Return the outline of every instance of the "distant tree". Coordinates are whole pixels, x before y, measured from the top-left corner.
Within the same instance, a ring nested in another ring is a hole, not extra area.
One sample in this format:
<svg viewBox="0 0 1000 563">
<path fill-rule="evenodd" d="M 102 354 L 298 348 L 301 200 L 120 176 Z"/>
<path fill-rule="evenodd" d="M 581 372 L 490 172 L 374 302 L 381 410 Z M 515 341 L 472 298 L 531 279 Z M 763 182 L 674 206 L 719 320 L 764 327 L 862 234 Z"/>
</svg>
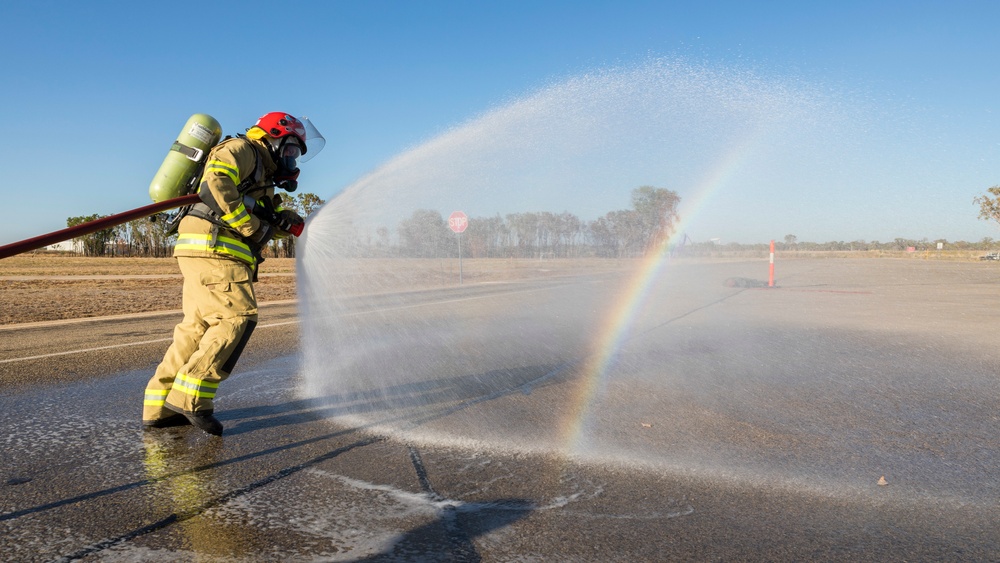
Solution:
<svg viewBox="0 0 1000 563">
<path fill-rule="evenodd" d="M 169 228 L 165 214 L 158 214 L 150 217 L 138 219 L 126 224 L 129 234 L 130 255 L 153 257 L 165 257 L 171 255 L 171 238 L 177 234 L 167 232 Z"/>
<path fill-rule="evenodd" d="M 973 202 L 979 206 L 979 213 L 978 218 L 982 220 L 993 221 L 1000 223 L 1000 185 L 994 185 L 987 190 L 988 194 L 983 194 L 974 198 Z"/>
<path fill-rule="evenodd" d="M 398 228 L 403 255 L 410 257 L 434 257 L 447 255 L 449 247 L 445 246 L 451 232 L 448 228 L 445 220 L 439 211 L 421 209 L 413 212 L 410 218 L 403 220 Z"/>
<path fill-rule="evenodd" d="M 296 210 L 304 219 L 320 208 L 326 202 L 315 194 L 309 193 L 298 193 L 292 199 Z"/>
<path fill-rule="evenodd" d="M 319 208 L 326 202 L 314 194 L 310 193 L 299 193 L 292 196 L 283 198 L 281 207 L 292 210 L 305 219 Z M 270 244 L 271 250 L 275 256 L 288 257 L 295 257 L 296 238 L 293 236 L 274 239 Z"/>
<path fill-rule="evenodd" d="M 583 223 L 578 217 L 568 212 L 564 212 L 557 217 L 557 231 L 559 235 L 559 240 L 561 256 L 571 256 L 576 254 L 576 247 L 580 236 L 582 232 Z"/>
<path fill-rule="evenodd" d="M 612 256 L 619 258 L 640 256 L 652 247 L 649 241 L 649 233 L 640 213 L 635 210 L 620 210 L 607 213 L 603 218 L 603 227 L 610 235 L 610 244 L 613 249 Z"/>
<path fill-rule="evenodd" d="M 787 234 L 789 235 L 785 235 L 784 239 L 785 245 L 790 247 L 795 245 L 797 241 L 797 237 L 796 236 L 792 234 Z"/>
<path fill-rule="evenodd" d="M 506 215 L 506 221 L 514 236 L 517 248 L 517 256 L 525 258 L 534 256 L 538 245 L 539 233 L 539 214 L 535 213 L 518 213 Z"/>
<path fill-rule="evenodd" d="M 649 186 L 642 186 L 632 191 L 632 204 L 638 220 L 638 235 L 642 240 L 646 250 L 653 250 L 660 249 L 662 245 L 673 233 L 674 225 L 678 218 L 677 209 L 681 197 L 675 192 L 671 190 Z"/>
<path fill-rule="evenodd" d="M 501 248 L 509 237 L 509 231 L 501 217 L 497 215 L 492 217 L 475 217 L 469 219 L 469 229 L 464 232 L 463 236 L 467 242 L 468 256 L 476 258 L 493 258 L 501 256 Z"/>
<path fill-rule="evenodd" d="M 390 238 L 390 231 L 388 227 L 382 226 L 378 226 L 375 231 L 377 238 L 376 242 L 375 255 L 380 256 L 385 256 L 389 254 Z"/>
<path fill-rule="evenodd" d="M 74 238 L 75 241 L 79 241 L 82 245 L 86 256 L 107 256 L 110 244 L 115 241 L 121 226 L 115 226 L 108 229 L 102 230 L 83 236 Z M 107 217 L 106 215 L 92 214 L 94 215 L 71 217 L 67 218 L 67 227 L 74 227 L 86 223 Z"/>
<path fill-rule="evenodd" d="M 671 190 L 649 186 L 642 186 L 632 191 L 632 209 L 612 211 L 589 223 L 586 229 L 590 236 L 591 242 L 597 255 L 612 257 L 634 257 L 650 252 L 665 251 L 664 244 L 673 233 L 675 224 L 678 218 L 677 207 L 680 201 L 679 195 Z M 570 222 L 570 228 L 579 232 L 584 230 Z"/>
</svg>

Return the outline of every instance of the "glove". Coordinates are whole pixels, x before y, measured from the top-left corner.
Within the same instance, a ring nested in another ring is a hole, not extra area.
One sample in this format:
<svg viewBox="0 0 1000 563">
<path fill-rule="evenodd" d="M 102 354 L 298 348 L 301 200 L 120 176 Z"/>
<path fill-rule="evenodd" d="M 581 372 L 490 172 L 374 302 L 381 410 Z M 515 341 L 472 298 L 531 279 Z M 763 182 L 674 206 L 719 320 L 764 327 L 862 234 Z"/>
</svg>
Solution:
<svg viewBox="0 0 1000 563">
<path fill-rule="evenodd" d="M 297 237 L 301 234 L 304 221 L 294 210 L 286 209 L 278 213 L 274 225 L 285 234 L 291 234 Z"/>
<path fill-rule="evenodd" d="M 256 231 L 247 239 L 253 253 L 256 257 L 260 258 L 261 251 L 274 236 L 276 233 L 275 227 L 261 220 L 259 229 Z"/>
</svg>

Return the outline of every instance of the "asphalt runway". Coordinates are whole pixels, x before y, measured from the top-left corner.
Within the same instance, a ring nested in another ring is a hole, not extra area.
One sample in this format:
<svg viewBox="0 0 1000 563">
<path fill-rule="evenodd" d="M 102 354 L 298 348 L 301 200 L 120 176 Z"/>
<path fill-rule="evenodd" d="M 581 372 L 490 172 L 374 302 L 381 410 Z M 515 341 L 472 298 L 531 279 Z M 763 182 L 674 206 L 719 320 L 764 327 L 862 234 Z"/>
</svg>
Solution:
<svg viewBox="0 0 1000 563">
<path fill-rule="evenodd" d="M 767 262 L 675 262 L 666 266 L 635 302 L 636 278 L 606 275 L 465 286 L 344 302 L 332 334 L 303 331 L 294 303 L 263 307 L 260 326 L 236 372 L 220 389 L 216 412 L 227 430 L 220 440 L 190 428 L 143 432 L 139 423 L 143 385 L 169 343 L 174 314 L 0 328 L 0 560 L 9 561 L 759 561 L 1000 561 L 1000 466 L 996 329 L 1000 271 L 996 264 L 894 259 L 778 261 L 776 288 L 766 288 Z M 300 343 L 352 351 L 308 367 Z"/>
</svg>

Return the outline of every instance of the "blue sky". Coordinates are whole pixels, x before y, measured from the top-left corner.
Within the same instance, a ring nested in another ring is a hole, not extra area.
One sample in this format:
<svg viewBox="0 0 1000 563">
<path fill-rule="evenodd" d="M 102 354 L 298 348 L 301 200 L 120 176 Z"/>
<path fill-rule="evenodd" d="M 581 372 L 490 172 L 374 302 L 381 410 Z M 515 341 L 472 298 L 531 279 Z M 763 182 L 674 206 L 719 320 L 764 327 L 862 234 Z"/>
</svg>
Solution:
<svg viewBox="0 0 1000 563">
<path fill-rule="evenodd" d="M 218 2 L 186 9 L 179 4 L 131 2 L 0 2 L 0 17 L 5 29 L 0 100 L 9 128 L 0 138 L 0 162 L 9 214 L 0 225 L 0 244 L 64 228 L 67 216 L 109 214 L 148 204 L 147 184 L 188 115 L 202 111 L 218 118 L 227 134 L 241 132 L 263 113 L 278 110 L 309 116 L 328 140 L 324 152 L 303 166 L 302 189 L 329 198 L 396 155 L 510 101 L 585 73 L 661 57 L 679 58 L 710 67 L 737 69 L 826 92 L 865 114 L 878 132 L 860 149 L 870 155 L 883 151 L 914 176 L 886 182 L 886 171 L 867 175 L 863 168 L 844 185 L 799 197 L 783 219 L 707 222 L 693 237 L 760 242 L 794 233 L 801 240 L 889 240 L 896 237 L 963 240 L 1000 237 L 1000 227 L 977 220 L 972 198 L 1000 181 L 1000 75 L 998 71 L 1000 2 L 853 2 L 749 2 L 507 1 L 499 2 L 420 1 Z M 658 177 L 661 187 L 683 190 Z"/>
</svg>

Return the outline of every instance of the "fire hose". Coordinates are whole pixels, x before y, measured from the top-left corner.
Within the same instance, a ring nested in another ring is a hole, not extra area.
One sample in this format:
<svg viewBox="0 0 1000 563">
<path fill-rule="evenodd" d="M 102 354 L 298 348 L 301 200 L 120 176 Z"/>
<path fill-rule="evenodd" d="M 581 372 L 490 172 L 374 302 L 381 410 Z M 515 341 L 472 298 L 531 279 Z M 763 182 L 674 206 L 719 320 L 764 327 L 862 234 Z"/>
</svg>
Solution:
<svg viewBox="0 0 1000 563">
<path fill-rule="evenodd" d="M 191 204 L 197 203 L 200 199 L 198 194 L 191 194 L 166 200 L 71 227 L 9 244 L 0 247 L 0 259 L 41 248 L 70 239 L 80 237 L 161 212 Z"/>
<path fill-rule="evenodd" d="M 83 236 L 164 211 L 197 203 L 201 201 L 198 194 L 191 194 L 166 200 L 99 219 L 57 231 L 1 246 L 0 247 L 0 259 L 35 250 L 63 241 Z M 287 231 L 298 237 L 302 231 L 303 224 L 292 225 Z"/>
</svg>

